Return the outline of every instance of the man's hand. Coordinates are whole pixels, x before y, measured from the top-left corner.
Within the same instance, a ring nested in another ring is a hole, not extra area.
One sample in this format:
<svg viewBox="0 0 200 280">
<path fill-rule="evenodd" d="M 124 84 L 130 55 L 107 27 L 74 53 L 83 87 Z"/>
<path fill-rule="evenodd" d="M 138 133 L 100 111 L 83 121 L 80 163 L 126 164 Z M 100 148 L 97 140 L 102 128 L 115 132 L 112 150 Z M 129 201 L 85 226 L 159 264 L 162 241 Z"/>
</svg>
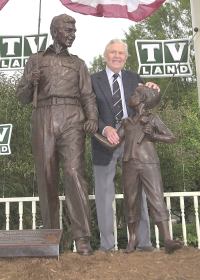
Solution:
<svg viewBox="0 0 200 280">
<path fill-rule="evenodd" d="M 104 135 L 111 144 L 119 144 L 119 140 L 120 140 L 116 129 L 110 126 L 106 126 L 104 129 Z"/>
<path fill-rule="evenodd" d="M 148 88 L 152 88 L 159 91 L 157 92 L 160 92 L 160 87 L 155 83 L 151 82 L 147 82 L 146 84 L 145 82 L 145 86 L 150 87 Z"/>
<path fill-rule="evenodd" d="M 93 134 L 91 133 L 93 133 L 97 132 L 98 128 L 98 122 L 95 120 L 87 120 L 84 124 L 84 128 L 85 132 Z"/>
</svg>

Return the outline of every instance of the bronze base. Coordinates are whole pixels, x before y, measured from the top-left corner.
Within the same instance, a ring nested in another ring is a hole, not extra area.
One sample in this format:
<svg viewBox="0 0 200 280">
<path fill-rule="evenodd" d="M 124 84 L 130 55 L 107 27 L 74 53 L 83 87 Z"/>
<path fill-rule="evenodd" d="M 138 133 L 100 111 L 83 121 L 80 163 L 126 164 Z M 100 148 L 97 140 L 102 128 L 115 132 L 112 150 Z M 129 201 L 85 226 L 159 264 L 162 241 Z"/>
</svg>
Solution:
<svg viewBox="0 0 200 280">
<path fill-rule="evenodd" d="M 59 245 L 62 233 L 62 230 L 58 229 L 42 229 L 38 230 L 0 230 L 0 257 L 59 257 Z"/>
</svg>

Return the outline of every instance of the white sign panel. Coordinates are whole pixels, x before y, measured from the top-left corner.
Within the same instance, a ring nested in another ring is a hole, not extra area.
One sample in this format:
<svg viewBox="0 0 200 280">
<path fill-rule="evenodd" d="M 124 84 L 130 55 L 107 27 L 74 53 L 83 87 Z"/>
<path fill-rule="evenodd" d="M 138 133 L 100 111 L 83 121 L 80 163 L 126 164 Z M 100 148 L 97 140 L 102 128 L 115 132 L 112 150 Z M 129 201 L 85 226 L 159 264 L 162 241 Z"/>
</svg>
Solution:
<svg viewBox="0 0 200 280">
<path fill-rule="evenodd" d="M 136 49 L 139 65 L 138 74 L 143 77 L 169 77 L 173 76 L 178 77 L 184 77 L 191 76 L 192 72 L 191 67 L 189 62 L 190 46 L 188 39 L 178 39 L 174 40 L 135 40 Z"/>
<path fill-rule="evenodd" d="M 10 143 L 11 136 L 12 130 L 12 124 L 0 124 L 0 155 L 7 155 L 11 154 Z"/>
</svg>

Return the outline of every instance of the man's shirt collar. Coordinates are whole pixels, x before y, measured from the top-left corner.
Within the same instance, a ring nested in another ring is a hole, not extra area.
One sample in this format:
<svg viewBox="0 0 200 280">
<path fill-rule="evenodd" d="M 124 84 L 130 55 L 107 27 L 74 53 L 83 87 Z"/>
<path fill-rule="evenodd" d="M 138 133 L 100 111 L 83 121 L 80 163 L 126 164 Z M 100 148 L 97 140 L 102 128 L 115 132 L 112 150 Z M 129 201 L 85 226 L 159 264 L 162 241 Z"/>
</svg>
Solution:
<svg viewBox="0 0 200 280">
<path fill-rule="evenodd" d="M 109 80 L 111 80 L 114 74 L 115 74 L 107 65 L 106 68 L 106 72 Z M 121 71 L 118 73 L 120 78 L 122 77 L 122 75 Z"/>
</svg>

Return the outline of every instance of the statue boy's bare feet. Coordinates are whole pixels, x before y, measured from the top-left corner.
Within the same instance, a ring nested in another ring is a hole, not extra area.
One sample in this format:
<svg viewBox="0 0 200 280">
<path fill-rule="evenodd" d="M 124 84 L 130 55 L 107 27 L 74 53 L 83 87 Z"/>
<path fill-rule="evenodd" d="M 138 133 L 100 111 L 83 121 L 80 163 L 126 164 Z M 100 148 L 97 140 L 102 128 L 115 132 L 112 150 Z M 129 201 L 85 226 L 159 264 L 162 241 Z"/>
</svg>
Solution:
<svg viewBox="0 0 200 280">
<path fill-rule="evenodd" d="M 178 240 L 166 240 L 164 244 L 166 253 L 170 254 L 177 250 L 182 248 L 183 246 L 182 242 Z"/>
<path fill-rule="evenodd" d="M 129 241 L 126 248 L 124 252 L 127 253 L 131 253 L 135 251 L 136 249 L 136 244 L 137 246 L 136 241 L 135 239 L 133 240 L 129 240 Z"/>
</svg>

